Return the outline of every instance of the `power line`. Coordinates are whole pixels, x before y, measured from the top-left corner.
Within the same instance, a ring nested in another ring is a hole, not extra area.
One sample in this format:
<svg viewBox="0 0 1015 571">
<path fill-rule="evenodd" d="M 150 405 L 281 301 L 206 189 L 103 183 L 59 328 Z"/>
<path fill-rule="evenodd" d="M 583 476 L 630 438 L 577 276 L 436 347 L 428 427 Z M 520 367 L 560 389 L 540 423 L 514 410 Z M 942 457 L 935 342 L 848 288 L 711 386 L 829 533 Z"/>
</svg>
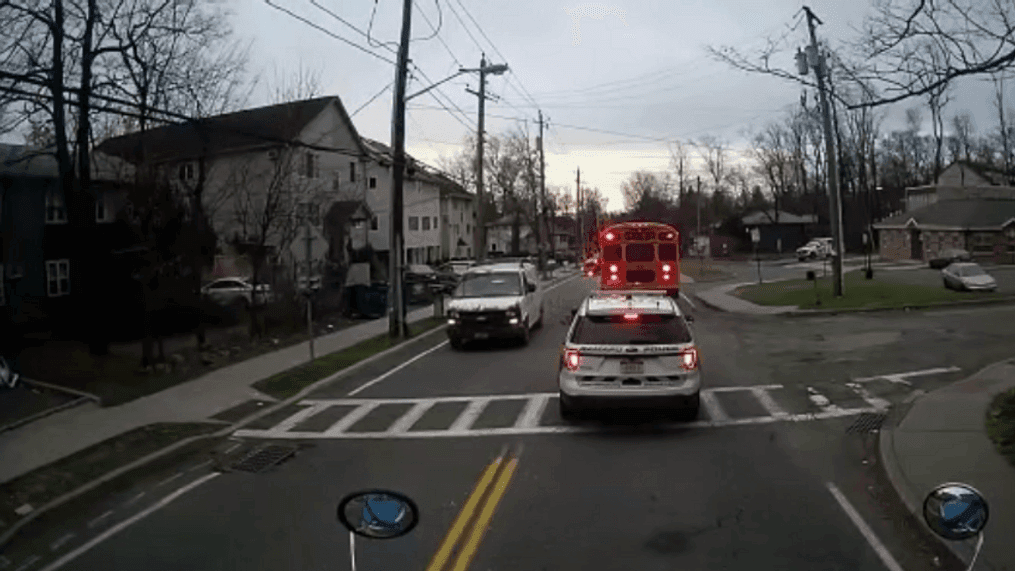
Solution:
<svg viewBox="0 0 1015 571">
<path fill-rule="evenodd" d="M 350 113 L 350 118 L 354 117 L 357 113 L 369 105 L 392 86 L 394 82 L 391 82 L 380 91 L 372 97 L 365 103 L 358 108 L 351 114 Z"/>
<path fill-rule="evenodd" d="M 426 15 L 420 9 L 420 14 L 426 22 L 429 27 L 435 32 L 435 36 L 459 67 L 464 67 L 464 66 L 455 55 L 448 46 L 443 39 L 443 38 L 436 34 L 436 30 Z"/>
<path fill-rule="evenodd" d="M 481 52 L 486 51 L 471 32 L 457 12 L 452 4 L 449 3 L 448 6 L 449 9 L 475 44 L 480 50 Z"/>
<path fill-rule="evenodd" d="M 418 38 L 417 41 L 427 41 L 436 37 L 440 30 L 442 26 L 443 17 L 438 0 L 434 0 L 438 10 L 438 25 L 435 30 L 432 25 L 430 26 L 434 34 L 426 38 Z M 422 10 L 418 5 L 414 3 L 414 5 L 419 13 L 426 19 L 425 15 Z M 428 25 L 430 21 L 427 19 Z"/>
<path fill-rule="evenodd" d="M 267 4 L 319 30 L 330 36 L 343 42 L 357 49 L 395 66 L 395 62 L 385 57 L 359 45 L 324 28 L 303 17 L 296 14 L 280 6 L 273 4 L 271 0 L 264 0 Z"/>
</svg>

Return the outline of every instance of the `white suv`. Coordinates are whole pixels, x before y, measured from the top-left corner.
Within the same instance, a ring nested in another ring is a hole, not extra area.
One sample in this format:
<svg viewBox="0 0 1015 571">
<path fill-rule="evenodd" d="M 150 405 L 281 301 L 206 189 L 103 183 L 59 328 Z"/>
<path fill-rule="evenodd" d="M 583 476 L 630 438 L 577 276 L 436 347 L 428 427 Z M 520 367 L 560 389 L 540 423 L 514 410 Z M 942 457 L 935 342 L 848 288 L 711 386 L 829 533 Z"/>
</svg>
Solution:
<svg viewBox="0 0 1015 571">
<path fill-rule="evenodd" d="M 573 418 L 581 409 L 627 407 L 682 410 L 689 419 L 697 419 L 700 403 L 701 375 L 698 350 L 688 323 L 694 320 L 682 314 L 675 300 L 661 292 L 595 292 L 577 308 L 565 340 L 558 368 L 559 400 L 561 416 L 565 419 Z"/>
<path fill-rule="evenodd" d="M 832 244 L 832 238 L 819 238 L 813 239 L 795 251 L 799 261 L 832 258 L 834 251 Z"/>
<path fill-rule="evenodd" d="M 529 343 L 531 329 L 542 326 L 544 313 L 543 289 L 534 266 L 522 262 L 481 265 L 470 268 L 463 274 L 447 305 L 448 323 L 447 332 L 452 349 L 461 349 L 467 341 L 507 337 L 520 339 L 523 344 Z"/>
</svg>

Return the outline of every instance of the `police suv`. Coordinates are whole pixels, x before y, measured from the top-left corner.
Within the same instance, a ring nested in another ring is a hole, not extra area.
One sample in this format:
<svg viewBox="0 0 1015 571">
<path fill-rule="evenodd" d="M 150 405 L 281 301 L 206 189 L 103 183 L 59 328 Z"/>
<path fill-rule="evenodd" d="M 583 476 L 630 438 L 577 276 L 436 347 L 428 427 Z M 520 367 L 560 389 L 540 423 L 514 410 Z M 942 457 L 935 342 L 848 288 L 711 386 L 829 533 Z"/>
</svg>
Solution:
<svg viewBox="0 0 1015 571">
<path fill-rule="evenodd" d="M 694 319 L 682 314 L 675 300 L 661 291 L 598 291 L 587 297 L 576 310 L 564 343 L 558 370 L 560 416 L 569 420 L 582 410 L 628 407 L 683 411 L 688 420 L 697 418 L 700 403 L 701 375 L 698 350 L 688 323 Z"/>
<path fill-rule="evenodd" d="M 516 261 L 475 266 L 465 271 L 447 306 L 448 324 L 447 333 L 452 348 L 461 349 L 467 341 L 497 338 L 517 338 L 524 344 L 528 344 L 531 330 L 542 325 L 544 316 L 543 287 L 539 280 L 535 266 L 525 261 Z"/>
</svg>

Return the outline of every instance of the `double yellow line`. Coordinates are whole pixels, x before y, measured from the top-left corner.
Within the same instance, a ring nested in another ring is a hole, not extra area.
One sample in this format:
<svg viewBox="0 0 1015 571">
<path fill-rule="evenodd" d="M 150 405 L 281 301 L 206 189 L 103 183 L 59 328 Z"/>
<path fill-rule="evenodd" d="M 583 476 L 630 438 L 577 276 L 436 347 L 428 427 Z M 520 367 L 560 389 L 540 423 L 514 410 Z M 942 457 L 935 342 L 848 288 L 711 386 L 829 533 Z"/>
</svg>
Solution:
<svg viewBox="0 0 1015 571">
<path fill-rule="evenodd" d="M 465 571 L 471 562 L 488 527 L 497 506 L 506 491 L 518 463 L 520 448 L 511 455 L 506 446 L 497 458 L 487 466 L 428 566 L 426 571 Z M 453 555 L 455 547 L 461 545 L 452 567 L 446 567 Z M 463 543 L 460 542 L 468 530 L 468 536 Z"/>
</svg>

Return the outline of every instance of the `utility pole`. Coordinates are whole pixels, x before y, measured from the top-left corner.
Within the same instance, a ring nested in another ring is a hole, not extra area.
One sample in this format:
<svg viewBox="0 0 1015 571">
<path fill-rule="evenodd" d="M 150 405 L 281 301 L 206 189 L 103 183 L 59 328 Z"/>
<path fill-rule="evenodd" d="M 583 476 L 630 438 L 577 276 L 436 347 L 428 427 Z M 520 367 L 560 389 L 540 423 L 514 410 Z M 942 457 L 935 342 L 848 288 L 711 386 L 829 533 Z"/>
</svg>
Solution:
<svg viewBox="0 0 1015 571">
<path fill-rule="evenodd" d="M 822 110 L 826 148 L 830 219 L 833 243 L 833 295 L 841 298 L 844 294 L 843 267 L 842 269 L 843 253 L 841 202 L 838 167 L 831 120 L 830 105 L 826 92 L 825 77 L 827 70 L 825 58 L 819 50 L 814 23 L 823 24 L 814 14 L 809 7 L 804 6 L 807 16 L 811 42 L 806 54 L 797 51 L 798 72 L 806 74 L 808 67 L 815 70 Z"/>
<path fill-rule="evenodd" d="M 578 262 L 580 266 L 584 259 L 585 254 L 584 243 L 584 235 L 582 227 L 583 219 L 581 205 L 582 197 L 580 183 L 580 167 L 577 171 L 576 188 L 576 210 L 577 240 L 577 246 L 579 249 L 579 253 Z"/>
<path fill-rule="evenodd" d="M 311 287 L 312 267 L 312 242 L 311 221 L 314 216 L 317 205 L 307 202 L 305 205 L 305 248 L 306 270 L 306 289 L 305 289 L 307 308 L 307 325 L 309 340 L 310 361 L 314 361 L 314 338 L 312 308 L 312 291 Z"/>
<path fill-rule="evenodd" d="M 696 193 L 697 213 L 697 227 L 695 239 L 696 242 L 695 247 L 699 252 L 699 259 L 703 256 L 700 245 L 701 245 L 701 185 L 700 176 L 697 176 L 697 189 Z"/>
<path fill-rule="evenodd" d="M 504 73 L 508 68 L 507 64 L 487 65 L 484 53 L 481 57 L 480 67 L 476 69 L 460 69 L 460 73 L 471 72 L 478 72 L 480 76 L 480 88 L 478 93 L 469 89 L 467 91 L 479 97 L 478 113 L 477 156 L 477 197 L 478 201 L 477 224 L 475 231 L 475 246 L 477 254 L 477 261 L 481 263 L 486 260 L 486 225 L 484 203 L 484 150 L 485 128 L 485 101 L 487 97 L 485 87 L 486 75 L 490 74 L 499 75 Z"/>
<path fill-rule="evenodd" d="M 539 131 L 538 148 L 540 159 L 540 183 L 542 214 L 541 218 L 543 226 L 546 230 L 545 235 L 549 243 L 549 254 L 554 255 L 553 237 L 553 226 L 552 221 L 547 220 L 545 177 L 545 160 L 543 142 L 543 127 L 544 125 L 541 110 L 539 110 Z M 540 248 L 540 265 L 545 276 L 546 268 L 546 248 Z"/>
<path fill-rule="evenodd" d="M 392 141 L 393 157 L 393 182 L 391 192 L 391 215 L 389 237 L 389 294 L 392 310 L 389 314 L 389 336 L 394 339 L 407 338 L 408 331 L 403 295 L 403 258 L 404 253 L 403 240 L 403 190 L 406 158 L 404 146 L 405 132 L 405 100 L 408 54 L 411 26 L 412 0 L 404 0 L 402 27 L 397 62 L 393 107 Z"/>
</svg>

